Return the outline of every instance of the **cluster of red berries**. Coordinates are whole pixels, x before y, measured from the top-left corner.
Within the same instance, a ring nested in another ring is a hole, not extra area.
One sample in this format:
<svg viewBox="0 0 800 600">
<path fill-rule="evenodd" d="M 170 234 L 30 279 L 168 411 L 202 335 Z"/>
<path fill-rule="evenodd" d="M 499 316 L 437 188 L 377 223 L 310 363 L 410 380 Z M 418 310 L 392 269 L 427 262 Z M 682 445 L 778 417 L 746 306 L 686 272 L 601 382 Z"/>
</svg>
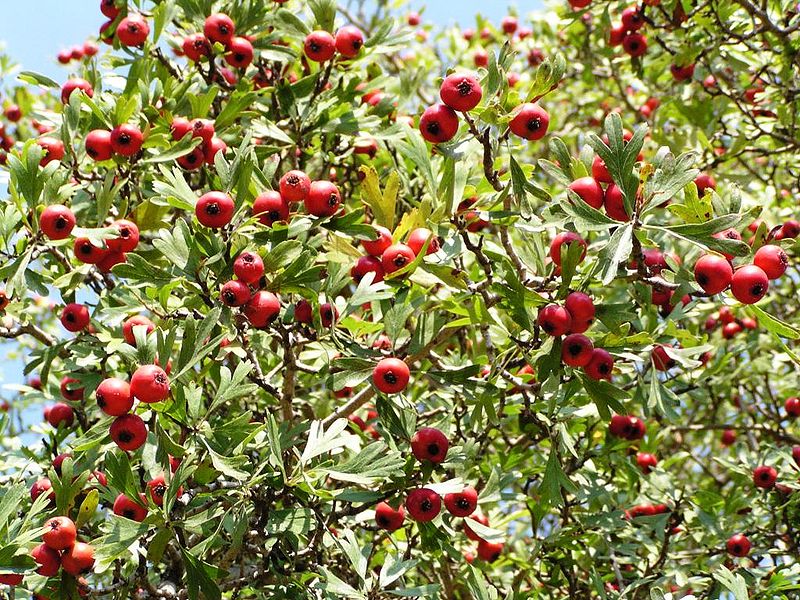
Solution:
<svg viewBox="0 0 800 600">
<path fill-rule="evenodd" d="M 94 548 L 89 544 L 77 540 L 77 531 L 75 523 L 69 518 L 64 516 L 50 518 L 43 526 L 42 543 L 31 550 L 31 556 L 39 566 L 36 571 L 39 574 L 48 577 L 55 577 L 61 568 L 66 572 L 74 576 L 78 576 L 91 570 L 94 565 Z"/>
<path fill-rule="evenodd" d="M 332 59 L 337 52 L 347 59 L 355 58 L 360 52 L 364 44 L 363 34 L 356 26 L 349 25 L 339 28 L 335 35 L 323 30 L 317 30 L 308 34 L 304 41 L 304 53 L 307 58 L 318 63 L 326 62 Z"/>
<path fill-rule="evenodd" d="M 714 331 L 721 323 L 722 327 L 722 335 L 724 339 L 731 339 L 744 330 L 753 330 L 757 328 L 758 324 L 757 320 L 751 317 L 746 317 L 738 318 L 730 307 L 726 306 L 722 306 L 716 314 L 708 317 L 705 323 L 705 330 L 709 332 Z"/>
<path fill-rule="evenodd" d="M 146 518 L 148 513 L 147 502 L 148 495 L 155 506 L 162 507 L 164 502 L 164 498 L 169 487 L 165 474 L 162 473 L 147 482 L 146 486 L 148 493 L 147 497 L 144 493 L 139 493 L 139 498 L 135 501 L 121 492 L 115 499 L 112 509 L 114 514 L 134 521 L 141 522 Z M 181 463 L 170 455 L 170 469 L 173 474 Z M 183 493 L 182 486 L 178 488 L 176 496 L 180 497 Z"/>
<path fill-rule="evenodd" d="M 189 120 L 182 117 L 175 117 L 171 124 L 171 132 L 173 140 L 178 141 L 189 135 L 193 138 L 200 138 L 202 142 L 190 152 L 176 159 L 177 163 L 184 169 L 189 171 L 198 169 L 204 164 L 213 165 L 217 153 L 227 151 L 227 144 L 215 135 L 215 127 L 214 122 L 206 119 L 197 119 Z"/>
<path fill-rule="evenodd" d="M 81 45 L 76 45 L 69 49 L 64 49 L 58 52 L 57 57 L 57 61 L 61 64 L 66 65 L 73 61 L 80 61 L 86 58 L 90 58 L 94 56 L 98 53 L 99 49 L 98 45 L 92 40 L 87 40 Z"/>
<path fill-rule="evenodd" d="M 181 46 L 183 54 L 193 62 L 199 62 L 210 57 L 213 52 L 213 44 L 218 43 L 225 47 L 224 60 L 233 67 L 245 69 L 252 63 L 254 56 L 254 49 L 250 39 L 235 35 L 235 22 L 225 13 L 215 13 L 206 18 L 203 33 L 194 33 L 185 37 Z"/>
<path fill-rule="evenodd" d="M 623 415 L 613 415 L 608 426 L 608 431 L 611 436 L 624 439 L 630 441 L 635 441 L 643 439 L 646 433 L 646 426 L 643 420 L 635 416 Z M 635 457 L 637 465 L 644 474 L 648 474 L 658 465 L 658 459 L 653 453 L 637 452 Z"/>
<path fill-rule="evenodd" d="M 233 269 L 236 279 L 228 281 L 221 287 L 220 298 L 223 304 L 232 307 L 243 307 L 243 314 L 255 328 L 264 328 L 277 317 L 280 311 L 280 302 L 278 297 L 271 292 L 259 289 L 264 272 L 264 266 L 263 261 L 257 253 L 249 251 L 241 252 L 234 262 Z"/>
<path fill-rule="evenodd" d="M 368 255 L 359 258 L 351 270 L 351 276 L 358 283 L 368 273 L 374 273 L 373 283 L 382 281 L 385 275 L 397 272 L 411 264 L 425 247 L 425 254 L 429 255 L 438 251 L 440 247 L 440 240 L 427 228 L 418 228 L 411 231 L 405 243 L 393 243 L 392 232 L 380 225 L 373 225 L 377 237 L 373 240 L 362 240 L 361 244 Z"/>
<path fill-rule="evenodd" d="M 430 522 L 440 514 L 443 502 L 447 511 L 454 517 L 468 518 L 477 510 L 478 494 L 474 487 L 466 485 L 460 492 L 446 493 L 443 498 L 435 491 L 427 487 L 420 487 L 409 491 L 404 502 L 395 509 L 388 502 L 381 502 L 376 506 L 375 517 L 378 527 L 391 532 L 403 526 L 406 510 L 411 518 L 418 522 Z M 428 461 L 437 465 L 445 461 L 449 446 L 449 441 L 443 432 L 435 428 L 426 427 L 417 431 L 411 439 L 412 454 L 421 462 Z M 468 537 L 479 542 L 478 554 L 483 560 L 492 561 L 498 558 L 504 546 L 480 539 L 469 527 L 465 519 L 465 531 Z M 475 520 L 488 526 L 488 519 L 480 515 Z"/>
<path fill-rule="evenodd" d="M 588 176 L 577 179 L 569 185 L 568 189 L 575 193 L 588 205 L 598 210 L 604 208 L 607 215 L 613 219 L 620 221 L 629 221 L 630 217 L 625 209 L 623 195 L 621 190 L 612 180 L 601 158 L 596 157 L 593 166 L 593 173 L 600 177 Z M 601 183 L 606 183 L 606 189 L 602 187 Z"/>
<path fill-rule="evenodd" d="M 116 6 L 115 0 L 100 0 L 100 10 L 109 20 L 102 24 L 99 31 L 99 36 L 102 41 L 108 44 L 112 43 L 115 35 L 122 46 L 137 47 L 145 44 L 150 32 L 150 26 L 142 14 L 129 12 L 120 20 L 115 29 L 111 29 L 120 14 L 120 8 Z"/>
<path fill-rule="evenodd" d="M 639 30 L 645 25 L 644 11 L 643 7 L 633 6 L 623 10 L 621 16 L 621 22 L 611 28 L 609 35 L 609 45 L 613 46 L 617 46 L 621 45 L 626 53 L 632 57 L 640 57 L 647 51 L 647 39 Z M 581 3 L 586 2 L 586 7 L 590 3 L 585 0 L 581 0 Z"/>
</svg>

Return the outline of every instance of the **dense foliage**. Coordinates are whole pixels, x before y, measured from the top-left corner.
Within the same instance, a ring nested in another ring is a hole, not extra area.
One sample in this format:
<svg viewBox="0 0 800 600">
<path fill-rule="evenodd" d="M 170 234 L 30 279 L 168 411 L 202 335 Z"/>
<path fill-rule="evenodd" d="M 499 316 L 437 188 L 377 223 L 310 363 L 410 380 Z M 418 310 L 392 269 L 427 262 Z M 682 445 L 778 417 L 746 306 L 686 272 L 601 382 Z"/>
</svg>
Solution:
<svg viewBox="0 0 800 600">
<path fill-rule="evenodd" d="M 24 360 L 27 383 L 5 399 L 0 425 L 0 594 L 34 592 L 38 598 L 390 598 L 684 598 L 794 598 L 800 589 L 798 386 L 797 196 L 800 191 L 800 14 L 788 0 L 646 0 L 641 6 L 581 0 L 540 13 L 440 31 L 398 3 L 319 0 L 102 0 L 99 40 L 57 56 L 69 71 L 59 83 L 2 61 L 4 117 L 0 158 L 11 179 L 0 211 L 0 334 Z"/>
</svg>

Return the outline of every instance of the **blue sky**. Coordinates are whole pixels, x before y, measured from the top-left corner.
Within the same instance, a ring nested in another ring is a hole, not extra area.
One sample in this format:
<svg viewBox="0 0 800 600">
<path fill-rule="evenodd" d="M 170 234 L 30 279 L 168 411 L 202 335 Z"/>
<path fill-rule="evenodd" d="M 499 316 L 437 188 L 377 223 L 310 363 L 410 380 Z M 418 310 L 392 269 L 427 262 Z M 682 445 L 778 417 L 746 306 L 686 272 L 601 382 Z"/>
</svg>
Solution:
<svg viewBox="0 0 800 600">
<path fill-rule="evenodd" d="M 105 20 L 99 9 L 99 0 L 30 0 L 16 3 L 14 9 L 6 12 L 0 22 L 0 40 L 6 53 L 23 69 L 42 73 L 58 81 L 65 79 L 69 73 L 69 67 L 60 66 L 56 60 L 56 54 L 63 49 L 82 44 L 87 38 L 95 36 L 100 26 Z M 465 26 L 474 24 L 474 15 L 480 13 L 497 23 L 507 14 L 509 6 L 516 6 L 522 15 L 542 5 L 538 0 L 522 0 L 518 2 L 507 2 L 500 0 L 411 0 L 409 9 L 422 11 L 424 21 L 444 25 L 458 23 Z M 5 361 L 5 351 L 8 347 L 0 344 L 0 398 L 9 394 L 1 388 L 3 384 L 23 382 L 21 361 Z M 0 195 L 4 196 L 5 192 L 0 181 Z"/>
</svg>

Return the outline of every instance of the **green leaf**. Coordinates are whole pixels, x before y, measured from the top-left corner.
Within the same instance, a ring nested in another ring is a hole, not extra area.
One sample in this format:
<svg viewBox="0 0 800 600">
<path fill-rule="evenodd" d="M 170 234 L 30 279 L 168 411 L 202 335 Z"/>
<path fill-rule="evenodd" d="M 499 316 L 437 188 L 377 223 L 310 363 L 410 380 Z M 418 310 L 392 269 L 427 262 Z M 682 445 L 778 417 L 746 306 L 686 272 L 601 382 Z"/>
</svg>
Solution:
<svg viewBox="0 0 800 600">
<path fill-rule="evenodd" d="M 739 573 L 734 574 L 722 564 L 717 571 L 713 574 L 714 578 L 719 582 L 729 591 L 733 594 L 734 600 L 748 600 L 749 597 L 747 585 L 743 577 Z"/>
<path fill-rule="evenodd" d="M 386 183 L 385 189 L 382 193 L 377 172 L 373 166 L 362 166 L 359 171 L 365 176 L 361 184 L 362 199 L 372 210 L 376 223 L 385 227 L 391 231 L 394 227 L 395 219 L 395 208 L 399 183 L 398 175 L 396 170 L 391 170 Z"/>
<path fill-rule="evenodd" d="M 598 264 L 601 274 L 601 281 L 604 285 L 608 285 L 616 276 L 619 266 L 627 261 L 632 251 L 632 244 L 633 228 L 631 223 L 628 223 L 615 230 L 606 246 L 603 247 L 599 254 L 598 260 Z"/>
<path fill-rule="evenodd" d="M 84 524 L 88 523 L 95 514 L 99 501 L 99 493 L 97 489 L 91 489 L 86 495 L 82 503 L 81 504 L 76 522 L 76 527 L 81 528 Z"/>
<path fill-rule="evenodd" d="M 307 4 L 311 9 L 314 15 L 316 22 L 321 29 L 331 32 L 333 32 L 334 22 L 337 10 L 336 2 L 333 0 L 308 0 Z"/>
<path fill-rule="evenodd" d="M 794 340 L 800 339 L 800 329 L 792 325 L 782 321 L 766 312 L 755 305 L 750 305 L 746 307 L 749 313 L 758 320 L 759 325 L 763 326 L 768 331 L 777 336 Z"/>
<path fill-rule="evenodd" d="M 202 595 L 203 600 L 221 600 L 221 593 L 215 581 L 218 577 L 219 569 L 216 567 L 205 562 L 195 556 L 188 550 L 181 548 L 181 553 L 184 559 L 184 564 L 186 568 L 185 579 L 190 600 L 200 600 Z"/>
<path fill-rule="evenodd" d="M 61 87 L 60 84 L 44 75 L 30 71 L 21 71 L 17 78 L 21 81 L 34 85 L 50 88 L 57 89 Z"/>
<path fill-rule="evenodd" d="M 153 152 L 140 161 L 141 164 L 151 164 L 167 162 L 171 162 L 178 158 L 186 155 L 190 153 L 198 146 L 202 143 L 202 139 L 193 137 L 186 135 L 169 149 L 165 150 L 162 148 L 150 148 Z"/>
</svg>

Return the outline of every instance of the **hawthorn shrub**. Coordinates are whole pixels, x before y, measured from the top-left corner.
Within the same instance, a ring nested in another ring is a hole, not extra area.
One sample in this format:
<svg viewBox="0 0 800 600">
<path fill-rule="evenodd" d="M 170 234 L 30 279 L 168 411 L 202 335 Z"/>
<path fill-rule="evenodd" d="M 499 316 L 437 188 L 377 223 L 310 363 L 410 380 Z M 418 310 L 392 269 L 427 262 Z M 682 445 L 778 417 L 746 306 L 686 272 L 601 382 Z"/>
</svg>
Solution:
<svg viewBox="0 0 800 600">
<path fill-rule="evenodd" d="M 100 38 L 57 56 L 70 69 L 60 82 L 1 63 L 5 78 L 2 162 L 11 180 L 0 218 L 1 335 L 24 360 L 27 383 L 1 407 L 0 581 L 5 593 L 43 598 L 589 598 L 793 598 L 798 592 L 798 395 L 797 216 L 800 17 L 793 2 L 736 0 L 702 3 L 649 0 L 639 6 L 582 0 L 524 19 L 511 14 L 498 24 L 476 18 L 475 29 L 438 29 L 384 1 L 337 6 L 333 0 L 246 2 L 199 0 L 102 0 Z"/>
</svg>

